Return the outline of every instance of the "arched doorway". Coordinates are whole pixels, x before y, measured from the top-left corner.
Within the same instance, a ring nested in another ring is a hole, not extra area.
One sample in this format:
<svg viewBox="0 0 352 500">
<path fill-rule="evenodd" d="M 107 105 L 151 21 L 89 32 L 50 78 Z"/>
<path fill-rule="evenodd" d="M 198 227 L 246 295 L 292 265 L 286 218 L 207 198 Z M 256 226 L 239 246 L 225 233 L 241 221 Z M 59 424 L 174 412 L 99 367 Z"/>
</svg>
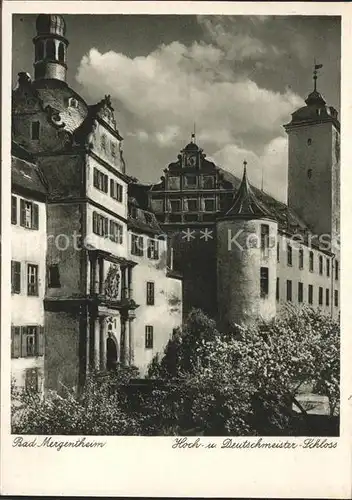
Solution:
<svg viewBox="0 0 352 500">
<path fill-rule="evenodd" d="M 112 336 L 108 336 L 107 338 L 106 353 L 106 366 L 107 370 L 111 371 L 116 369 L 118 359 L 117 352 L 117 346 L 115 341 Z"/>
</svg>

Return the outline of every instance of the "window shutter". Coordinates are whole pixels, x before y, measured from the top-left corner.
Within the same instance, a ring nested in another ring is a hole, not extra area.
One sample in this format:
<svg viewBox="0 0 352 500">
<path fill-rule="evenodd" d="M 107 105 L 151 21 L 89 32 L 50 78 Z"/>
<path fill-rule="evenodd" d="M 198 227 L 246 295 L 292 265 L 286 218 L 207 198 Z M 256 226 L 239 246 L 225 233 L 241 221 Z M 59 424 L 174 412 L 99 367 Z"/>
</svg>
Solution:
<svg viewBox="0 0 352 500">
<path fill-rule="evenodd" d="M 108 222 L 109 222 L 107 218 L 104 218 L 104 234 L 103 234 L 104 236 L 108 235 L 109 231 Z"/>
<path fill-rule="evenodd" d="M 12 358 L 16 358 L 20 357 L 21 351 L 21 350 L 20 327 L 12 326 L 11 329 L 11 356 Z"/>
<path fill-rule="evenodd" d="M 17 224 L 17 198 L 16 196 L 12 196 L 11 199 L 11 224 Z"/>
<path fill-rule="evenodd" d="M 37 339 L 37 350 L 38 356 L 43 356 L 44 354 L 44 345 L 45 340 L 44 335 L 44 328 L 43 326 L 39 326 L 38 328 Z"/>
<path fill-rule="evenodd" d="M 33 216 L 32 223 L 32 228 L 34 229 L 38 229 L 39 227 L 39 209 L 38 204 L 33 203 L 32 208 L 33 211 L 32 216 Z"/>
<path fill-rule="evenodd" d="M 11 261 L 11 292 L 14 293 L 15 293 L 15 261 Z"/>
<path fill-rule="evenodd" d="M 113 197 L 114 193 L 113 194 L 114 183 L 113 179 L 110 179 L 110 196 Z"/>
<path fill-rule="evenodd" d="M 123 189 L 122 185 L 119 184 L 118 187 L 118 192 L 119 190 L 118 197 L 120 202 L 122 202 L 123 193 Z"/>
<path fill-rule="evenodd" d="M 21 329 L 21 356 L 23 357 L 27 357 L 27 328 L 26 326 L 22 326 Z"/>
<path fill-rule="evenodd" d="M 93 183 L 96 188 L 98 186 L 98 182 L 97 178 L 98 172 L 96 168 L 94 168 L 93 179 Z"/>
<path fill-rule="evenodd" d="M 24 227 L 25 227 L 25 202 L 22 198 L 20 201 L 20 225 Z"/>
<path fill-rule="evenodd" d="M 108 176 L 106 175 L 104 175 L 104 192 L 106 192 L 107 194 L 108 190 Z"/>
<path fill-rule="evenodd" d="M 93 233 L 97 234 L 97 213 L 95 212 L 93 212 Z"/>
<path fill-rule="evenodd" d="M 19 262 L 15 262 L 14 265 L 14 293 L 20 293 L 21 289 L 21 263 Z"/>
</svg>

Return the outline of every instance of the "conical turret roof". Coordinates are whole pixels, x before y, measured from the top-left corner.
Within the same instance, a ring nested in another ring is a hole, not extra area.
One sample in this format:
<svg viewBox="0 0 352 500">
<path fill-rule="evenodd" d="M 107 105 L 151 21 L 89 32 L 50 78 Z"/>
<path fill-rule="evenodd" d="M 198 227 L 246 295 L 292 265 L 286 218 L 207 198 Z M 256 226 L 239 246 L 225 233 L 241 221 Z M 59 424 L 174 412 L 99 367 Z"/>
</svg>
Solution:
<svg viewBox="0 0 352 500">
<path fill-rule="evenodd" d="M 267 218 L 272 216 L 268 209 L 260 202 L 254 193 L 248 181 L 247 174 L 247 163 L 248 162 L 244 161 L 244 167 L 242 180 L 238 190 L 234 198 L 233 204 L 225 216 L 228 217 L 254 217 L 258 218 L 262 217 Z"/>
</svg>

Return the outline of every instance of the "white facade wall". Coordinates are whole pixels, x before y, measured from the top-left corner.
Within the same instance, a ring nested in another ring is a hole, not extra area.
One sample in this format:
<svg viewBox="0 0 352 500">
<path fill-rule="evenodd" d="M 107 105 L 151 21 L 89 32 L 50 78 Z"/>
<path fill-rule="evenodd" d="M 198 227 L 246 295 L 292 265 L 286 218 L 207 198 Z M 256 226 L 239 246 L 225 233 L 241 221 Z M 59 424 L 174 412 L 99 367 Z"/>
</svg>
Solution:
<svg viewBox="0 0 352 500">
<path fill-rule="evenodd" d="M 21 263 L 21 285 L 19 294 L 13 292 L 11 303 L 11 322 L 12 326 L 44 326 L 44 306 L 43 302 L 45 293 L 46 259 L 47 236 L 46 209 L 46 204 L 38 201 L 31 197 L 26 197 L 12 193 L 17 199 L 17 224 L 11 224 L 11 257 L 13 261 L 17 261 Z M 24 357 L 12 358 L 12 377 L 14 377 L 17 386 L 24 387 L 25 383 L 26 369 L 37 368 L 39 377 L 38 384 L 39 389 L 43 390 L 44 364 L 44 356 L 28 357 Z M 38 206 L 39 221 L 38 230 L 25 228 L 20 225 L 20 198 L 36 203 Z M 27 264 L 33 264 L 38 265 L 38 296 L 28 296 L 27 291 Z"/>
</svg>

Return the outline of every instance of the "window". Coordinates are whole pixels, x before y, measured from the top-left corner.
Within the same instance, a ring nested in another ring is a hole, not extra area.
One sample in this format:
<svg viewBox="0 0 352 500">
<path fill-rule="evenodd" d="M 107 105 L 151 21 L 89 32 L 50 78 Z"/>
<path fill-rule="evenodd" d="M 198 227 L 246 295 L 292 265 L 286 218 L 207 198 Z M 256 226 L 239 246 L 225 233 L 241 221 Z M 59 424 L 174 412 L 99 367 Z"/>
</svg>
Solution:
<svg viewBox="0 0 352 500">
<path fill-rule="evenodd" d="M 106 149 L 106 136 L 107 135 L 103 134 L 101 136 L 101 148 L 105 153 Z"/>
<path fill-rule="evenodd" d="M 69 98 L 68 102 L 68 106 L 74 108 L 78 108 L 78 103 L 77 99 L 70 97 L 72 98 Z"/>
<path fill-rule="evenodd" d="M 323 258 L 320 254 L 319 259 L 319 274 L 322 275 L 323 273 Z"/>
<path fill-rule="evenodd" d="M 280 291 L 279 278 L 277 278 L 276 281 L 276 300 L 279 300 L 280 296 Z"/>
<path fill-rule="evenodd" d="M 278 240 L 276 248 L 277 252 L 277 262 L 280 262 L 280 243 Z"/>
<path fill-rule="evenodd" d="M 326 306 L 329 306 L 330 300 L 330 290 L 328 289 L 326 289 Z"/>
<path fill-rule="evenodd" d="M 287 244 L 287 264 L 288 266 L 292 266 L 292 246 L 289 244 Z"/>
<path fill-rule="evenodd" d="M 95 168 L 94 167 L 93 180 L 93 185 L 98 189 L 106 193 L 108 192 L 108 176 L 102 172 Z"/>
<path fill-rule="evenodd" d="M 35 60 L 38 61 L 43 59 L 44 57 L 44 45 L 43 41 L 39 40 L 41 41 L 37 41 L 35 48 Z"/>
<path fill-rule="evenodd" d="M 40 132 L 40 123 L 39 121 L 35 121 L 31 123 L 31 139 L 34 140 L 39 140 Z"/>
<path fill-rule="evenodd" d="M 300 248 L 299 251 L 299 269 L 303 269 L 304 267 L 304 252 L 303 248 Z"/>
<path fill-rule="evenodd" d="M 308 285 L 308 302 L 309 304 L 313 304 L 313 285 Z"/>
<path fill-rule="evenodd" d="M 179 199 L 172 199 L 174 200 L 170 200 L 170 208 L 171 212 L 180 212 L 181 210 L 181 200 Z"/>
<path fill-rule="evenodd" d="M 173 176 L 169 176 L 168 179 L 168 189 L 171 190 L 179 190 L 180 188 L 180 177 Z"/>
<path fill-rule="evenodd" d="M 267 297 L 269 290 L 269 269 L 266 267 L 261 267 L 260 270 L 260 289 L 261 297 L 263 298 Z"/>
<path fill-rule="evenodd" d="M 326 261 L 326 271 L 327 277 L 330 277 L 330 260 L 327 256 Z"/>
<path fill-rule="evenodd" d="M 309 254 L 309 271 L 312 272 L 314 271 L 314 255 L 313 251 L 310 251 Z"/>
<path fill-rule="evenodd" d="M 134 255 L 139 256 L 143 256 L 144 254 L 144 241 L 143 236 L 132 234 L 131 237 L 131 253 Z"/>
<path fill-rule="evenodd" d="M 312 139 L 310 138 L 308 138 L 307 143 L 309 147 L 312 143 Z"/>
<path fill-rule="evenodd" d="M 335 262 L 335 280 L 338 280 L 339 278 L 339 264 L 337 260 Z"/>
<path fill-rule="evenodd" d="M 291 280 L 287 280 L 286 285 L 286 297 L 287 301 L 292 301 L 292 282 Z"/>
<path fill-rule="evenodd" d="M 21 226 L 29 229 L 33 229 L 37 230 L 39 226 L 39 209 L 38 205 L 32 202 L 22 199 L 20 201 L 20 224 Z"/>
<path fill-rule="evenodd" d="M 30 296 L 38 296 L 38 265 L 32 264 L 28 264 L 27 267 L 27 294 Z"/>
<path fill-rule="evenodd" d="M 186 175 L 188 176 L 184 176 L 184 188 L 187 189 L 193 189 L 197 187 L 197 176 L 193 175 Z"/>
<path fill-rule="evenodd" d="M 11 196 L 11 224 L 17 224 L 17 197 L 15 196 Z"/>
<path fill-rule="evenodd" d="M 93 212 L 93 233 L 98 235 L 101 236 L 107 236 L 109 228 L 108 227 L 108 218 L 107 218 L 96 212 Z"/>
<path fill-rule="evenodd" d="M 151 208 L 154 212 L 159 213 L 164 211 L 164 204 L 162 199 L 152 199 L 151 202 Z"/>
<path fill-rule="evenodd" d="M 186 199 L 186 209 L 191 212 L 195 212 L 198 211 L 198 199 Z"/>
<path fill-rule="evenodd" d="M 203 176 L 203 188 L 206 189 L 213 189 L 215 186 L 215 177 L 213 176 Z"/>
<path fill-rule="evenodd" d="M 303 284 L 304 283 L 300 282 L 298 284 L 298 302 L 301 303 L 303 302 Z"/>
<path fill-rule="evenodd" d="M 59 265 L 57 264 L 53 264 L 48 266 L 48 287 L 51 288 L 61 288 L 60 279 Z"/>
<path fill-rule="evenodd" d="M 214 212 L 216 208 L 215 207 L 215 199 L 213 198 L 204 198 L 204 210 L 210 212 Z"/>
<path fill-rule="evenodd" d="M 323 305 L 323 288 L 321 287 L 319 287 L 319 305 Z"/>
<path fill-rule="evenodd" d="M 265 224 L 261 224 L 261 251 L 267 255 L 267 253 L 269 245 L 269 225 Z"/>
<path fill-rule="evenodd" d="M 110 220 L 110 235 L 109 233 L 110 240 L 116 243 L 121 244 L 123 243 L 123 228 L 121 224 L 117 223 L 114 221 Z"/>
<path fill-rule="evenodd" d="M 113 180 L 114 179 L 110 179 L 110 196 L 119 202 L 122 202 L 123 198 L 123 186 L 119 183 L 118 182 Z"/>
<path fill-rule="evenodd" d="M 20 294 L 21 290 L 21 263 L 17 261 L 11 261 L 11 289 L 13 294 Z"/>
<path fill-rule="evenodd" d="M 147 325 L 146 324 L 145 331 L 145 348 L 148 349 L 152 349 L 153 347 L 153 326 Z"/>
<path fill-rule="evenodd" d="M 150 239 L 148 240 L 147 255 L 149 259 L 157 260 L 159 257 L 159 241 L 154 239 Z"/>
<path fill-rule="evenodd" d="M 46 43 L 46 57 L 49 59 L 56 59 L 55 48 L 55 44 L 54 40 L 49 39 Z"/>
<path fill-rule="evenodd" d="M 42 326 L 35 325 L 33 326 L 11 326 L 11 355 L 13 358 L 24 357 L 32 357 L 44 355 L 44 330 Z"/>
<path fill-rule="evenodd" d="M 338 295 L 338 290 L 335 290 L 334 293 L 334 303 L 335 307 L 338 307 L 339 302 Z"/>
<path fill-rule="evenodd" d="M 149 305 L 154 305 L 155 301 L 155 289 L 154 282 L 147 282 L 146 287 L 146 304 Z"/>
<path fill-rule="evenodd" d="M 59 60 L 60 62 L 64 62 L 65 56 L 64 44 L 62 43 L 60 43 L 59 46 L 58 54 Z"/>
<path fill-rule="evenodd" d="M 312 177 L 312 169 L 308 169 L 307 174 L 307 176 L 310 180 Z"/>
</svg>

